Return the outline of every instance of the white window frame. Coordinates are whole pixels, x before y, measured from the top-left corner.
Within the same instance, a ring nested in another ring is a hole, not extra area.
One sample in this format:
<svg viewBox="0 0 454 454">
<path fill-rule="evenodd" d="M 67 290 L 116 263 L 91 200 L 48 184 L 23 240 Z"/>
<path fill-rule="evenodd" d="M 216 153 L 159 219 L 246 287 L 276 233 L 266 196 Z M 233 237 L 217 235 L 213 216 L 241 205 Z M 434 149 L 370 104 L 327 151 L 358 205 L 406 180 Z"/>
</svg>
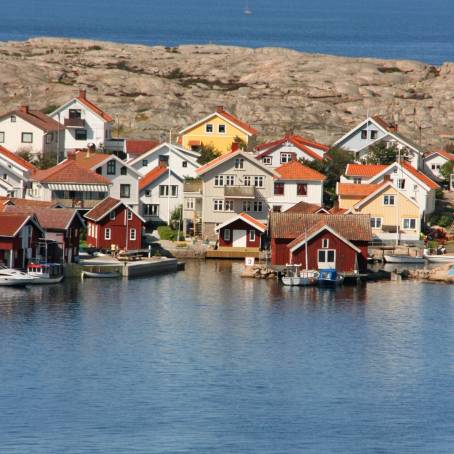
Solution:
<svg viewBox="0 0 454 454">
<path fill-rule="evenodd" d="M 292 153 L 290 152 L 281 152 L 280 155 L 280 163 L 283 164 L 290 162 L 292 159 Z"/>
<path fill-rule="evenodd" d="M 360 177 L 353 177 L 353 183 L 356 184 L 361 184 L 362 180 L 362 178 Z"/>
<path fill-rule="evenodd" d="M 262 212 L 263 210 L 263 202 L 261 201 L 254 201 L 253 206 L 253 211 L 256 212 Z"/>
<path fill-rule="evenodd" d="M 104 233 L 104 239 L 107 240 L 111 240 L 111 228 L 105 228 Z"/>
<path fill-rule="evenodd" d="M 397 183 L 397 185 L 398 189 L 405 190 L 405 186 L 406 180 L 405 178 L 398 178 Z"/>
<path fill-rule="evenodd" d="M 260 176 L 254 176 L 254 187 L 259 188 L 264 188 L 265 180 L 265 178 L 266 177 L 258 175 Z"/>
<path fill-rule="evenodd" d="M 417 228 L 417 219 L 415 218 L 403 218 L 402 221 L 402 229 L 407 230 L 416 230 Z M 409 224 L 409 226 L 405 227 L 406 220 Z M 414 227 L 411 226 L 411 223 L 414 223 Z"/>
<path fill-rule="evenodd" d="M 334 249 L 318 249 L 317 252 L 317 263 L 319 267 L 321 263 L 322 264 L 326 264 L 324 265 L 330 267 L 333 265 L 335 266 L 336 262 L 336 250 Z M 328 261 L 328 253 L 333 252 L 334 257 L 334 261 Z M 324 260 L 320 260 L 320 256 L 322 253 Z"/>
<path fill-rule="evenodd" d="M 371 217 L 370 220 L 371 228 L 374 229 L 381 229 L 383 220 L 381 217 Z"/>
<path fill-rule="evenodd" d="M 244 178 L 244 186 L 250 187 L 251 185 L 251 176 L 249 175 L 245 175 Z"/>
<path fill-rule="evenodd" d="M 386 206 L 395 206 L 395 195 L 393 194 L 385 194 L 383 197 L 383 205 Z M 391 202 L 391 199 L 393 203 L 389 203 Z M 385 201 L 388 200 L 388 202 Z"/>
<path fill-rule="evenodd" d="M 232 200 L 225 200 L 224 203 L 224 211 L 229 212 L 233 212 L 234 210 L 234 201 Z"/>
<path fill-rule="evenodd" d="M 263 159 L 263 164 L 266 165 L 272 165 L 272 157 L 268 156 L 265 156 Z"/>
<path fill-rule="evenodd" d="M 368 136 L 368 134 L 367 129 L 363 129 L 362 131 L 361 129 L 361 136 L 360 134 L 361 140 L 367 140 Z"/>
<path fill-rule="evenodd" d="M 216 175 L 214 179 L 214 186 L 217 187 L 223 187 L 224 185 L 224 175 Z"/>
<path fill-rule="evenodd" d="M 325 238 L 323 238 L 322 241 L 322 248 L 324 249 L 328 249 L 329 247 L 329 239 Z"/>
<path fill-rule="evenodd" d="M 214 199 L 213 202 L 213 211 L 218 212 L 220 212 L 224 210 L 224 200 L 222 199 Z"/>
<path fill-rule="evenodd" d="M 193 198 L 186 198 L 186 209 L 189 210 L 194 210 L 195 203 L 195 199 Z"/>
<path fill-rule="evenodd" d="M 251 201 L 247 200 L 244 200 L 242 206 L 243 204 L 243 212 L 251 212 L 252 210 Z"/>
<path fill-rule="evenodd" d="M 152 191 L 150 190 L 145 190 L 145 197 L 151 197 L 152 193 Z"/>
<path fill-rule="evenodd" d="M 225 175 L 225 186 L 235 186 L 235 175 Z"/>
<path fill-rule="evenodd" d="M 221 134 L 226 134 L 226 125 L 224 124 L 219 124 L 218 127 L 218 133 Z M 221 128 L 222 126 L 224 130 L 222 131 L 221 132 Z"/>
<path fill-rule="evenodd" d="M 129 232 L 129 240 L 131 241 L 135 241 L 137 237 L 136 233 L 136 229 L 135 228 L 131 228 Z"/>
<path fill-rule="evenodd" d="M 250 229 L 252 230 L 249 230 L 249 241 L 254 242 L 255 242 L 256 234 L 255 230 L 254 229 Z"/>
<path fill-rule="evenodd" d="M 231 230 L 229 228 L 225 228 L 223 231 L 223 237 L 224 241 L 229 242 L 231 241 Z"/>
<path fill-rule="evenodd" d="M 127 218 L 128 220 L 132 220 L 133 218 L 133 212 L 130 210 L 128 210 L 127 213 Z"/>
<path fill-rule="evenodd" d="M 113 211 L 110 211 L 109 216 L 109 220 L 114 220 L 116 219 L 116 215 L 115 210 L 111 210 Z"/>
<path fill-rule="evenodd" d="M 214 127 L 212 123 L 207 123 L 205 126 L 205 133 L 208 134 L 212 134 L 214 131 Z M 211 128 L 211 131 L 207 130 L 210 128 Z"/>
<path fill-rule="evenodd" d="M 237 170 L 244 170 L 244 158 L 237 158 L 235 159 L 234 168 Z"/>
</svg>

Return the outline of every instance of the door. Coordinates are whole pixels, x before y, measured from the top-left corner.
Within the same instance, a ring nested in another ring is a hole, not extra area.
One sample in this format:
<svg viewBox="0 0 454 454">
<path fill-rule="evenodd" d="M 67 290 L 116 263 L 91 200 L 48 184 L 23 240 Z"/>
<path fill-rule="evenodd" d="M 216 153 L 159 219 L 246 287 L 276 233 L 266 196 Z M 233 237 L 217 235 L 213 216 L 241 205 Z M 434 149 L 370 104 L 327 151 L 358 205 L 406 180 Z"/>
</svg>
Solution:
<svg viewBox="0 0 454 454">
<path fill-rule="evenodd" d="M 335 269 L 336 267 L 335 250 L 329 249 L 319 249 L 318 252 L 318 269 Z"/>
<path fill-rule="evenodd" d="M 247 243 L 247 231 L 245 230 L 240 230 L 234 229 L 233 232 L 233 237 L 232 246 L 235 247 L 246 247 Z"/>
</svg>

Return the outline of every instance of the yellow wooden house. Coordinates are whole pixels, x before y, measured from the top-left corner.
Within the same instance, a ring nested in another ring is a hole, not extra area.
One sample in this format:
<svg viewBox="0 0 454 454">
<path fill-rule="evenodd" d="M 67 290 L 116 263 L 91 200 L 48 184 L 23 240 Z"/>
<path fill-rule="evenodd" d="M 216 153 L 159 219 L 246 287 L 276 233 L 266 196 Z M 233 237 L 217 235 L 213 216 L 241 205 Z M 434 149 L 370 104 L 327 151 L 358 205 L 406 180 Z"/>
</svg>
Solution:
<svg viewBox="0 0 454 454">
<path fill-rule="evenodd" d="M 180 131 L 178 141 L 181 146 L 187 149 L 197 150 L 201 145 L 212 146 L 217 150 L 223 154 L 231 152 L 235 147 L 234 143 L 236 138 L 238 138 L 245 143 L 248 149 L 252 149 L 256 143 L 257 130 L 228 112 L 224 110 L 223 106 L 218 106 L 215 112 Z"/>
<path fill-rule="evenodd" d="M 412 199 L 398 189 L 389 180 L 376 185 L 367 185 L 348 183 L 338 183 L 337 188 L 339 208 L 346 210 L 346 214 L 369 214 L 371 218 L 371 227 L 374 238 L 386 241 L 398 239 L 400 241 L 414 241 L 419 240 L 421 231 L 421 211 L 417 201 Z M 369 190 L 369 194 L 365 193 Z"/>
</svg>

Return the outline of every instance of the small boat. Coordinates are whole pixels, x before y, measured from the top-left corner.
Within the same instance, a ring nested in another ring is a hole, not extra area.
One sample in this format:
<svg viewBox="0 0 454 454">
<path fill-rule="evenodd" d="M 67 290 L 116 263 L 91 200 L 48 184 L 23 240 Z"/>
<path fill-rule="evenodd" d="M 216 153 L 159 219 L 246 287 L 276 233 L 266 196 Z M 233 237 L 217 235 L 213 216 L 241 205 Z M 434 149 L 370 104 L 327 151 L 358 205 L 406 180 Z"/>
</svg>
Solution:
<svg viewBox="0 0 454 454">
<path fill-rule="evenodd" d="M 250 10 L 249 5 L 247 1 L 246 4 L 244 11 L 244 14 L 247 15 L 252 15 L 253 13 L 251 9 Z"/>
<path fill-rule="evenodd" d="M 287 264 L 284 271 L 285 275 L 281 279 L 283 284 L 289 286 L 305 286 L 316 285 L 319 274 L 316 270 L 300 270 L 301 265 L 291 265 Z"/>
<path fill-rule="evenodd" d="M 324 287 L 328 286 L 330 287 L 337 286 L 342 284 L 344 279 L 343 276 L 339 275 L 335 269 L 320 269 L 319 272 L 318 282 L 319 286 L 323 286 Z"/>
<path fill-rule="evenodd" d="M 30 263 L 27 267 L 27 274 L 30 276 L 36 278 L 30 283 L 33 285 L 49 284 L 53 284 L 58 283 L 62 281 L 64 277 L 63 270 L 63 266 L 58 263 Z"/>
<path fill-rule="evenodd" d="M 412 256 L 404 254 L 385 254 L 384 256 L 384 260 L 386 263 L 399 264 L 424 264 L 425 262 L 424 257 L 420 256 Z"/>
<path fill-rule="evenodd" d="M 428 254 L 424 253 L 424 258 L 428 261 L 432 263 L 454 263 L 454 255 L 444 254 L 436 255 L 438 254 Z"/>
<path fill-rule="evenodd" d="M 36 278 L 28 275 L 28 274 L 18 270 L 10 268 L 2 267 L 0 269 L 0 286 L 16 286 L 16 287 L 28 285 L 33 283 Z"/>
<path fill-rule="evenodd" d="M 99 272 L 87 271 L 83 271 L 81 276 L 84 278 L 117 278 L 121 276 L 120 273 L 116 272 Z"/>
</svg>

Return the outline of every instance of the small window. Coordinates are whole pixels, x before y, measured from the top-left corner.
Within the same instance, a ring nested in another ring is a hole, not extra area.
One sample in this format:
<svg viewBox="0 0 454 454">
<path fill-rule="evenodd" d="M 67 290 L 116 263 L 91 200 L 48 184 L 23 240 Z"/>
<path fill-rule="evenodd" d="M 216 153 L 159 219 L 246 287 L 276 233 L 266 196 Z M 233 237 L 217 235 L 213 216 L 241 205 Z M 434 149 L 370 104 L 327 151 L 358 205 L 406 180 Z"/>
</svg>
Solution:
<svg viewBox="0 0 454 454">
<path fill-rule="evenodd" d="M 394 206 L 395 202 L 395 196 L 393 195 L 384 195 L 384 205 L 390 206 Z"/>
<path fill-rule="evenodd" d="M 371 228 L 380 229 L 382 225 L 382 219 L 378 217 L 371 217 L 370 221 L 371 227 Z"/>
<path fill-rule="evenodd" d="M 243 201 L 243 211 L 246 212 L 250 212 L 251 210 L 251 202 L 249 201 Z"/>
<path fill-rule="evenodd" d="M 8 176 L 7 173 L 4 173 L 3 176 L 3 180 L 7 181 L 8 180 Z"/>
<path fill-rule="evenodd" d="M 282 211 L 282 206 L 280 205 L 274 205 L 273 208 L 273 212 L 277 212 L 278 213 Z"/>
<path fill-rule="evenodd" d="M 146 190 L 145 193 L 146 198 L 147 197 L 151 197 L 151 190 Z"/>
<path fill-rule="evenodd" d="M 213 210 L 216 211 L 223 211 L 223 200 L 214 200 L 213 203 Z"/>
<path fill-rule="evenodd" d="M 213 125 L 211 124 L 206 124 L 205 129 L 206 133 L 213 133 Z"/>
<path fill-rule="evenodd" d="M 168 191 L 169 188 L 168 185 L 160 185 L 159 188 L 159 193 L 160 197 L 168 196 L 169 192 Z"/>
<path fill-rule="evenodd" d="M 23 134 L 22 132 L 22 143 L 33 143 L 33 133 L 24 132 Z"/>
<path fill-rule="evenodd" d="M 115 175 L 116 173 L 116 161 L 114 160 L 110 160 L 107 164 L 107 175 Z"/>
<path fill-rule="evenodd" d="M 307 184 L 303 183 L 298 183 L 297 186 L 297 195 L 299 196 L 303 196 L 307 195 Z"/>
<path fill-rule="evenodd" d="M 87 130 L 83 129 L 76 129 L 75 132 L 75 140 L 87 140 Z"/>
<path fill-rule="evenodd" d="M 404 218 L 403 221 L 403 229 L 415 230 L 416 228 L 416 219 L 412 218 Z"/>
<path fill-rule="evenodd" d="M 254 212 L 262 212 L 263 210 L 263 203 L 260 201 L 254 201 Z"/>
<path fill-rule="evenodd" d="M 109 219 L 111 220 L 115 220 L 116 216 L 116 214 L 114 210 L 110 212 L 109 215 Z"/>
<path fill-rule="evenodd" d="M 104 233 L 104 239 L 107 240 L 111 240 L 111 229 L 109 228 L 105 228 Z"/>
<path fill-rule="evenodd" d="M 405 179 L 401 178 L 399 178 L 398 181 L 398 188 L 401 189 L 405 189 Z"/>
<path fill-rule="evenodd" d="M 361 184 L 362 180 L 361 177 L 354 177 L 353 179 L 353 183 L 356 184 Z"/>
<path fill-rule="evenodd" d="M 329 247 L 329 239 L 322 239 L 322 248 L 326 249 L 327 248 Z"/>
<path fill-rule="evenodd" d="M 195 199 L 193 198 L 189 198 L 185 199 L 185 208 L 188 210 L 194 210 L 195 204 Z"/>
<path fill-rule="evenodd" d="M 436 169 L 436 165 L 434 164 L 432 164 L 431 167 L 432 170 L 435 170 Z"/>
<path fill-rule="evenodd" d="M 215 175 L 214 186 L 216 187 L 220 187 L 224 186 L 224 176 L 222 175 L 217 175 L 216 177 Z"/>
<path fill-rule="evenodd" d="M 159 204 L 144 204 L 143 207 L 143 214 L 146 216 L 158 216 L 159 214 Z"/>
<path fill-rule="evenodd" d="M 229 211 L 232 212 L 234 209 L 234 201 L 232 200 L 226 200 L 225 203 L 225 211 Z"/>
<path fill-rule="evenodd" d="M 130 185 L 128 184 L 121 184 L 120 187 L 120 198 L 129 198 L 130 196 Z"/>
<path fill-rule="evenodd" d="M 225 134 L 226 130 L 226 128 L 225 124 L 219 124 L 218 128 L 218 132 L 221 134 Z"/>
<path fill-rule="evenodd" d="M 130 210 L 128 210 L 127 213 L 127 218 L 128 220 L 132 220 L 133 218 L 133 212 Z"/>
<path fill-rule="evenodd" d="M 235 169 L 243 169 L 244 167 L 244 159 L 242 158 L 236 158 L 235 161 Z"/>
<path fill-rule="evenodd" d="M 229 242 L 230 242 L 231 236 L 231 230 L 229 229 L 224 229 L 223 233 L 223 237 L 224 241 Z"/>
<path fill-rule="evenodd" d="M 11 115 L 10 120 L 13 124 L 14 123 L 16 122 L 16 115 Z"/>
<path fill-rule="evenodd" d="M 281 153 L 280 157 L 280 161 L 282 165 L 283 164 L 291 161 L 292 159 L 292 153 Z"/>
<path fill-rule="evenodd" d="M 147 159 L 143 159 L 142 161 L 142 165 L 143 167 L 147 167 L 148 165 L 148 161 Z"/>
<path fill-rule="evenodd" d="M 271 157 L 268 156 L 263 158 L 263 164 L 268 165 L 272 165 L 272 157 Z"/>
<path fill-rule="evenodd" d="M 132 241 L 135 241 L 136 239 L 136 229 L 132 228 L 134 229 L 130 229 L 130 238 L 128 238 Z"/>
<path fill-rule="evenodd" d="M 370 132 L 370 136 L 372 140 L 375 140 L 376 139 L 378 135 L 378 131 L 376 130 L 371 130 Z"/>
<path fill-rule="evenodd" d="M 251 186 L 251 176 L 244 176 L 244 186 Z"/>
<path fill-rule="evenodd" d="M 275 182 L 274 185 L 274 194 L 277 195 L 284 195 L 284 187 L 285 187 L 284 183 L 280 182 Z"/>
<path fill-rule="evenodd" d="M 188 164 L 188 162 L 186 161 L 182 161 L 182 166 L 183 168 L 187 168 Z"/>
<path fill-rule="evenodd" d="M 233 175 L 226 175 L 225 178 L 225 185 L 228 186 L 234 186 L 235 184 L 235 176 Z"/>
<path fill-rule="evenodd" d="M 122 166 L 120 170 L 120 174 L 123 175 L 127 175 L 127 168 L 124 166 Z"/>
<path fill-rule="evenodd" d="M 264 186 L 264 177 L 262 176 L 255 176 L 254 179 L 254 186 L 258 188 L 263 188 Z"/>
<path fill-rule="evenodd" d="M 96 173 L 100 175 L 102 175 L 102 168 L 101 166 L 97 168 L 96 169 Z"/>
<path fill-rule="evenodd" d="M 361 139 L 365 140 L 366 138 L 367 140 L 367 130 L 362 130 L 361 133 Z"/>
<path fill-rule="evenodd" d="M 255 230 L 249 230 L 249 239 L 251 242 L 255 242 L 256 234 Z"/>
<path fill-rule="evenodd" d="M 178 186 L 176 185 L 172 185 L 171 188 L 171 193 L 172 197 L 177 197 L 178 195 Z"/>
<path fill-rule="evenodd" d="M 79 109 L 69 109 L 69 118 L 72 119 L 80 119 L 81 117 L 81 110 Z"/>
<path fill-rule="evenodd" d="M 0 132 L 0 143 L 4 143 L 5 141 L 5 132 Z"/>
</svg>

